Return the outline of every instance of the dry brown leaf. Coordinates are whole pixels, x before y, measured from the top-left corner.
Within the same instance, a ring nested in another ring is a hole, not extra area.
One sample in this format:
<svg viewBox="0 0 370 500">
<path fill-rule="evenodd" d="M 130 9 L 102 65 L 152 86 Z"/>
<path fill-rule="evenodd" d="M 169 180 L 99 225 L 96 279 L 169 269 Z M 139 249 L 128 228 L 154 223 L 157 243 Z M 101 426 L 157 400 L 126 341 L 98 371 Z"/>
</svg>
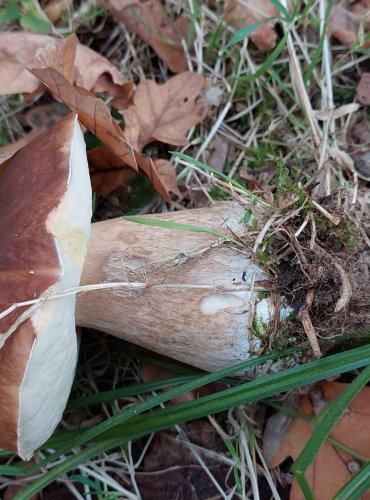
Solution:
<svg viewBox="0 0 370 500">
<path fill-rule="evenodd" d="M 46 67 L 45 58 L 47 53 L 51 51 L 58 51 L 64 42 L 60 39 L 50 36 L 21 32 L 0 34 L 0 64 L 1 68 L 0 79 L 0 95 L 19 93 L 30 93 L 37 92 L 40 87 L 40 81 L 26 69 L 28 68 L 39 67 Z M 128 100 L 132 92 L 132 82 L 126 82 L 121 73 L 102 56 L 84 45 L 78 43 L 76 54 L 76 66 L 78 70 L 76 84 L 88 90 L 97 91 L 109 91 L 108 81 L 116 94 L 121 88 L 122 98 L 126 95 Z M 106 78 L 101 80 L 102 76 Z M 101 82 L 103 80 L 103 89 Z"/>
<path fill-rule="evenodd" d="M 75 34 L 72 34 L 63 40 L 63 42 L 57 51 L 53 50 L 46 50 L 44 58 L 46 68 L 47 67 L 54 68 L 64 75 L 70 84 L 73 84 L 75 80 L 75 69 L 79 70 L 75 65 L 77 50 L 78 40 Z"/>
<path fill-rule="evenodd" d="M 364 119 L 359 122 L 355 123 L 350 130 L 351 136 L 354 140 L 357 143 L 366 147 L 370 142 L 370 121 L 366 119 Z"/>
<path fill-rule="evenodd" d="M 131 167 L 144 173 L 149 178 L 152 183 L 154 188 L 167 199 L 169 195 L 165 188 L 153 162 L 136 151 L 127 140 L 124 133 L 117 123 L 112 117 L 108 108 L 104 101 L 91 94 L 85 90 L 71 85 L 63 75 L 53 68 L 46 68 L 44 69 L 33 69 L 32 73 L 44 83 L 50 90 L 55 95 L 72 111 L 77 114 L 82 124 L 107 146 L 111 149 L 114 154 L 123 163 Z"/>
<path fill-rule="evenodd" d="M 69 9 L 72 5 L 73 0 L 52 0 L 47 2 L 46 1 L 46 5 L 41 4 L 44 12 L 54 25 L 59 19 L 61 15 L 65 10 Z"/>
<path fill-rule="evenodd" d="M 194 126 L 202 121 L 207 113 L 207 102 L 197 99 L 205 81 L 201 75 L 191 72 L 185 72 L 171 78 L 164 85 L 159 85 L 152 81 L 146 79 L 140 83 L 134 95 L 134 105 L 121 112 L 126 123 L 125 131 L 131 142 L 136 145 L 138 150 L 142 150 L 148 143 L 156 140 L 176 146 L 182 146 L 188 143 L 186 133 Z"/>
<path fill-rule="evenodd" d="M 353 471 L 359 464 L 350 456 L 326 442 L 319 451 L 313 463 L 306 473 L 306 477 L 314 493 L 314 497 L 323 500 L 331 500 L 338 491 L 351 479 Z M 329 437 L 364 457 L 370 458 L 370 435 L 368 431 L 370 424 L 370 387 L 365 387 L 351 403 L 348 408 L 334 428 Z M 293 417 L 289 426 L 274 440 L 274 431 L 283 425 L 277 423 L 275 415 L 267 426 L 264 441 L 264 452 L 267 463 L 270 468 L 276 467 L 289 457 L 296 459 L 310 437 L 313 431 L 308 421 Z M 346 388 L 346 384 L 325 381 L 318 385 L 322 394 L 318 400 L 317 396 L 312 402 L 309 396 L 303 396 L 300 401 L 298 412 L 308 415 L 313 416 L 339 393 Z M 291 491 L 290 500 L 304 499 L 296 480 L 294 480 Z M 370 492 L 361 498 L 370 500 Z"/>
<path fill-rule="evenodd" d="M 154 159 L 153 162 L 166 192 L 171 192 L 180 198 L 182 198 L 182 194 L 178 187 L 176 180 L 176 174 L 174 166 L 166 159 Z"/>
<path fill-rule="evenodd" d="M 102 4 L 109 9 L 112 14 L 117 20 L 125 25 L 127 29 L 141 37 L 157 54 L 166 64 L 171 71 L 175 73 L 179 73 L 187 70 L 188 68 L 184 51 L 182 47 L 181 40 L 187 38 L 190 24 L 188 20 L 180 17 L 175 22 L 170 19 L 161 3 L 157 0 L 152 0 L 141 2 L 137 1 L 119 0 L 102 0 Z"/>
<path fill-rule="evenodd" d="M 370 8 L 370 3 L 366 0 L 363 0 L 353 3 L 347 8 L 340 5 L 334 5 L 328 24 L 328 33 L 345 45 L 351 47 L 358 41 L 361 24 L 365 16 L 365 34 L 368 34 L 370 29 L 370 20 L 367 16 Z M 370 47 L 370 42 L 368 39 L 363 45 L 363 47 Z"/>
<path fill-rule="evenodd" d="M 223 172 L 229 149 L 229 145 L 228 141 L 223 138 L 223 136 L 218 134 L 214 138 L 209 145 L 210 153 L 209 157 L 206 162 L 209 166 L 218 171 L 222 173 Z"/>
<path fill-rule="evenodd" d="M 107 106 L 103 100 L 78 87 L 73 87 L 63 75 L 53 68 L 35 69 L 30 71 L 45 84 L 51 92 L 60 98 L 65 105 L 74 112 L 77 113 L 81 122 L 87 128 L 99 139 L 105 144 L 112 149 L 116 156 L 120 158 L 128 165 L 138 170 L 138 166 L 133 148 L 126 140 L 125 136 L 115 120 L 114 121 Z"/>
<path fill-rule="evenodd" d="M 334 5 L 328 24 L 328 33 L 345 45 L 350 47 L 354 45 L 358 37 L 358 32 L 360 25 L 361 17 L 357 15 L 340 5 Z"/>
<path fill-rule="evenodd" d="M 266 18 L 277 16 L 278 12 L 274 5 L 268 0 L 225 0 L 224 5 L 224 19 L 234 26 L 235 28 L 240 29 L 248 25 Z M 259 26 L 249 37 L 259 50 L 264 52 L 272 50 L 276 46 L 277 40 L 277 33 L 275 29 L 275 21 L 269 20 Z"/>
<path fill-rule="evenodd" d="M 103 196 L 107 195 L 118 187 L 132 180 L 135 174 L 133 170 L 123 163 L 121 159 L 114 155 L 112 151 L 106 147 L 98 147 L 88 151 L 88 160 L 93 192 Z"/>
<path fill-rule="evenodd" d="M 356 96 L 357 100 L 362 104 L 368 106 L 370 105 L 370 73 L 363 73 L 362 75 L 357 89 Z"/>
</svg>

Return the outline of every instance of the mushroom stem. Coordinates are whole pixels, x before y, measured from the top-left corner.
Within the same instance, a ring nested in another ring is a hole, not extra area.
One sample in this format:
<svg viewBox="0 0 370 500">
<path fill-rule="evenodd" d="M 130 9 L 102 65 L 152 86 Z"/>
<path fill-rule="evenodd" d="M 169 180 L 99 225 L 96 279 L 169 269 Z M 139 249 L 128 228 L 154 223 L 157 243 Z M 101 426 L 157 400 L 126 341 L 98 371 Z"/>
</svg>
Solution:
<svg viewBox="0 0 370 500">
<path fill-rule="evenodd" d="M 92 291 L 77 298 L 76 319 L 78 325 L 100 330 L 173 358 L 209 371 L 213 371 L 247 359 L 259 349 L 261 342 L 261 331 L 256 332 L 253 325 L 256 321 L 265 326 L 273 316 L 273 303 L 269 298 L 258 299 L 258 292 L 268 278 L 263 271 L 249 260 L 244 252 L 207 233 L 193 232 L 170 228 L 156 227 L 139 224 L 120 219 L 94 223 L 80 285 L 109 282 L 142 283 L 142 287 Z M 235 203 L 223 203 L 211 208 L 189 210 L 147 217 L 154 219 L 170 221 L 214 230 L 231 237 L 243 234 L 245 228 L 241 222 L 244 210 Z"/>
</svg>

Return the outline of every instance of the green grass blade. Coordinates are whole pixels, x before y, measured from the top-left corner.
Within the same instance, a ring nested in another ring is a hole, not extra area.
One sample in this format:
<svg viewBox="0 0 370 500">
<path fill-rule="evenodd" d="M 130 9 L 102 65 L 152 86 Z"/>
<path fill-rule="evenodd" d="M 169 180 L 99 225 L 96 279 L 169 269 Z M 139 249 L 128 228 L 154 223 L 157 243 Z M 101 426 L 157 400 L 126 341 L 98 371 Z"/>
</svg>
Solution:
<svg viewBox="0 0 370 500">
<path fill-rule="evenodd" d="M 198 377 L 194 380 L 181 385 L 170 390 L 165 393 L 139 403 L 132 407 L 114 416 L 86 431 L 80 431 L 76 437 L 76 431 L 72 431 L 73 438 L 67 442 L 65 438 L 66 434 L 62 434 L 62 440 L 58 439 L 58 435 L 54 435 L 45 445 L 44 448 L 58 448 L 55 452 L 34 466 L 4 466 L 0 465 L 0 475 L 23 475 L 36 472 L 40 469 L 70 450 L 76 447 L 92 441 L 107 431 L 133 417 L 173 398 L 212 382 L 219 380 L 244 370 L 248 370 L 260 364 L 277 360 L 285 356 L 298 352 L 301 348 L 290 348 L 281 353 L 276 353 L 255 358 L 217 372 Z"/>
<path fill-rule="evenodd" d="M 249 37 L 256 29 L 267 21 L 277 18 L 273 17 L 270 17 L 255 22 L 251 24 L 246 26 L 235 33 L 224 47 L 222 47 L 219 53 L 221 56 L 228 49 L 232 46 Z"/>
<path fill-rule="evenodd" d="M 185 383 L 200 376 L 198 375 L 186 375 L 145 383 L 141 383 L 108 391 L 103 391 L 94 395 L 71 399 L 68 403 L 66 410 L 70 410 L 83 407 L 86 407 L 112 401 L 116 399 L 120 399 L 150 392 Z"/>
<path fill-rule="evenodd" d="M 69 471 L 88 461 L 89 459 L 117 446 L 120 444 L 117 439 L 106 442 L 97 443 L 69 458 L 60 464 L 55 466 L 55 467 L 43 476 L 25 488 L 19 493 L 13 497 L 13 500 L 28 500 L 35 494 L 59 478 L 60 476 Z"/>
<path fill-rule="evenodd" d="M 228 239 L 228 236 L 223 233 L 218 232 L 210 229 L 205 228 L 182 223 L 175 222 L 156 219 L 147 217 L 135 216 L 123 216 L 122 218 L 128 221 L 149 226 L 164 228 L 169 229 L 175 229 L 192 232 L 205 233 L 210 234 L 218 238 Z"/>
<path fill-rule="evenodd" d="M 340 500 L 357 499 L 370 488 L 370 462 L 369 462 L 357 472 L 345 486 L 335 495 L 333 500 Z"/>
<path fill-rule="evenodd" d="M 257 379 L 226 390 L 171 407 L 140 415 L 102 435 L 101 439 L 109 439 L 115 437 L 117 433 L 130 439 L 138 437 L 145 428 L 145 434 L 157 429 L 157 424 L 161 430 L 167 426 L 203 417 L 207 415 L 224 411 L 237 406 L 273 396 L 280 393 L 342 373 L 355 367 L 361 367 L 367 364 L 369 360 L 370 346 L 366 346 L 343 353 L 338 354 L 289 369 L 279 373 Z"/>
<path fill-rule="evenodd" d="M 285 20 L 291 22 L 293 19 L 293 17 L 285 6 L 278 0 L 270 0 L 270 1 L 275 7 L 285 18 Z"/>
<path fill-rule="evenodd" d="M 102 443 L 97 442 L 51 470 L 22 491 L 15 499 L 20 500 L 25 500 L 45 487 L 62 474 L 66 473 L 100 452 L 112 449 L 122 443 L 139 437 L 154 431 L 166 428 L 172 425 L 181 423 L 225 410 L 267 397 L 333 376 L 349 370 L 361 367 L 368 363 L 370 352 L 370 346 L 363 346 L 344 353 L 337 354 L 282 372 L 245 383 L 240 386 L 194 400 L 144 414 L 133 416 L 132 411 L 143 403 L 141 403 L 123 413 L 131 412 L 131 418 L 113 428 L 112 424 L 104 434 L 94 432 L 94 428 L 84 432 L 82 436 L 89 434 L 92 439 L 96 438 L 103 439 Z M 182 388 L 192 383 L 188 383 L 165 394 L 163 400 L 168 399 L 169 393 L 180 392 Z M 7 474 L 6 467 L 2 466 L 0 470 L 0 474 Z M 115 419 L 123 414 L 110 418 L 109 420 Z M 231 369 L 222 370 L 223 374 Z M 214 373 L 207 377 L 215 377 Z M 101 428 L 104 423 L 97 426 Z M 86 442 L 84 438 L 79 441 Z M 205 377 L 201 377 L 204 382 Z"/>
<path fill-rule="evenodd" d="M 217 177 L 225 181 L 235 187 L 241 190 L 249 196 L 250 196 L 255 203 L 259 203 L 268 206 L 268 203 L 252 193 L 252 192 L 242 185 L 233 179 L 224 174 L 193 158 L 183 153 L 178 152 L 174 151 L 169 151 L 173 156 L 181 159 L 190 163 L 207 172 L 213 173 Z"/>
<path fill-rule="evenodd" d="M 284 35 L 278 44 L 265 61 L 259 68 L 255 73 L 246 78 L 247 81 L 253 81 L 257 79 L 270 69 L 275 60 L 276 60 L 284 49 L 290 32 L 290 28 L 288 27 Z"/>
<path fill-rule="evenodd" d="M 339 394 L 337 398 L 328 405 L 320 414 L 318 421 L 319 423 L 299 456 L 293 465 L 292 469 L 296 478 L 299 483 L 304 494 L 306 495 L 307 482 L 305 478 L 305 473 L 315 458 L 319 450 L 329 435 L 336 423 L 340 418 L 350 403 L 358 394 L 370 379 L 370 364 L 361 373 L 350 385 Z"/>
<path fill-rule="evenodd" d="M 330 16 L 333 6 L 333 0 L 329 0 L 328 3 L 324 23 L 323 29 L 316 49 L 313 55 L 310 63 L 304 75 L 303 79 L 305 84 L 306 84 L 311 76 L 313 71 L 317 64 L 321 59 L 323 48 L 325 37 L 327 34 L 327 28 Z"/>
</svg>

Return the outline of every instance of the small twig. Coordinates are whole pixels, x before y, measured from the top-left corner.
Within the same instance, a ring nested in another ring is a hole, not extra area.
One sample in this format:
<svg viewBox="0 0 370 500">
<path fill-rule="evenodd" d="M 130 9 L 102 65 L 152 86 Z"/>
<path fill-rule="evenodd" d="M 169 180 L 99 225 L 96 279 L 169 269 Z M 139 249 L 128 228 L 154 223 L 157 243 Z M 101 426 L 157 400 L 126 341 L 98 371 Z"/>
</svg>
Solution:
<svg viewBox="0 0 370 500">
<path fill-rule="evenodd" d="M 325 209 L 318 203 L 313 199 L 311 199 L 312 204 L 327 218 L 335 225 L 337 225 L 340 223 L 341 219 L 341 218 L 337 216 L 330 213 Z"/>
<path fill-rule="evenodd" d="M 322 355 L 317 338 L 317 336 L 309 314 L 313 302 L 314 296 L 314 292 L 311 288 L 306 295 L 306 300 L 305 304 L 301 309 L 298 315 L 298 317 L 301 321 L 305 331 L 308 339 L 311 345 L 315 358 L 320 358 Z"/>
</svg>

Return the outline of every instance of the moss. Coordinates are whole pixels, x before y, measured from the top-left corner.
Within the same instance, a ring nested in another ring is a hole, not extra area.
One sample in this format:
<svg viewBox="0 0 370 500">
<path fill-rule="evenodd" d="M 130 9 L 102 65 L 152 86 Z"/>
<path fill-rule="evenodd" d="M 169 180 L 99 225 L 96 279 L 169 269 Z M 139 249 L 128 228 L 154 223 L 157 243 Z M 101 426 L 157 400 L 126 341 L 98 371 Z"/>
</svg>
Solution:
<svg viewBox="0 0 370 500">
<path fill-rule="evenodd" d="M 265 321 L 261 321 L 258 317 L 256 313 L 253 315 L 252 322 L 252 328 L 253 332 L 258 338 L 262 339 L 264 338 L 266 334 L 268 329 L 268 325 Z"/>
</svg>

